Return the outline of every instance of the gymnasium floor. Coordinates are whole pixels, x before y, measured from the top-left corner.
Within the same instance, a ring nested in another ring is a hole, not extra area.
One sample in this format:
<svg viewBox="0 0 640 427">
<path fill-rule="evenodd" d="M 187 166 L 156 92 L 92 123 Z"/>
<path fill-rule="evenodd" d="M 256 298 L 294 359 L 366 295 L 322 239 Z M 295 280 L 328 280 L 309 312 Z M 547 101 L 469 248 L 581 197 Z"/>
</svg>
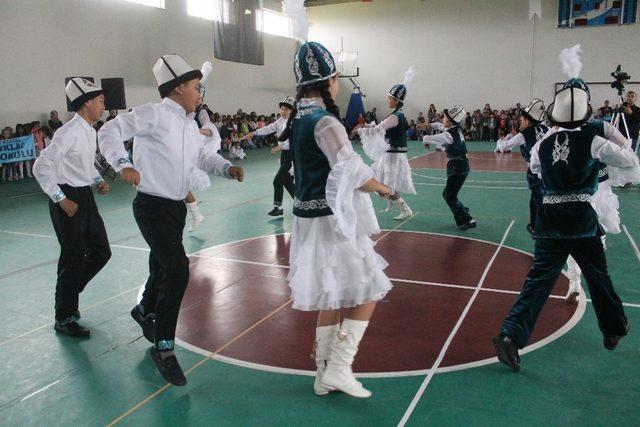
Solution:
<svg viewBox="0 0 640 427">
<path fill-rule="evenodd" d="M 185 233 L 184 244 L 191 257 L 191 283 L 183 304 L 178 329 L 178 357 L 189 378 L 186 387 L 167 386 L 148 357 L 149 344 L 128 314 L 147 275 L 147 248 L 132 218 L 131 203 L 135 190 L 116 180 L 109 195 L 96 197 L 112 246 L 112 259 L 81 296 L 82 322 L 92 329 L 91 339 L 80 341 L 53 333 L 53 296 L 59 248 L 49 218 L 46 199 L 33 180 L 0 185 L 0 290 L 0 365 L 0 426 L 46 425 L 396 425 L 402 421 L 414 425 L 637 425 L 640 408 L 640 339 L 636 329 L 640 323 L 640 259 L 633 239 L 640 239 L 640 202 L 638 189 L 618 190 L 624 233 L 607 237 L 610 272 L 632 324 L 631 333 L 614 352 L 604 350 L 591 303 L 583 299 L 577 307 L 563 303 L 568 281 L 562 276 L 540 319 L 532 345 L 522 357 L 522 372 L 514 374 L 494 359 L 490 341 L 521 286 L 530 264 L 533 242 L 526 231 L 529 196 L 519 154 L 496 156 L 488 143 L 468 143 L 473 171 L 460 196 L 480 225 L 464 233 L 458 230 L 441 196 L 445 175 L 440 153 L 426 154 L 420 143 L 410 143 L 417 195 L 406 198 L 416 214 L 409 221 L 394 221 L 391 214 L 380 212 L 378 218 L 383 232 L 376 237 L 378 250 L 391 263 L 387 271 L 395 287 L 379 305 L 354 367 L 375 396 L 361 401 L 338 393 L 319 398 L 312 393 L 312 351 L 314 315 L 292 311 L 286 281 L 291 200 L 285 195 L 285 218 L 273 220 L 265 215 L 271 205 L 273 176 L 279 161 L 266 150 L 248 151 L 249 159 L 235 163 L 245 165 L 246 179 L 243 184 L 214 178 L 211 190 L 197 194 L 206 220 L 196 233 Z M 386 202 L 374 197 L 375 209 L 382 210 Z"/>
</svg>

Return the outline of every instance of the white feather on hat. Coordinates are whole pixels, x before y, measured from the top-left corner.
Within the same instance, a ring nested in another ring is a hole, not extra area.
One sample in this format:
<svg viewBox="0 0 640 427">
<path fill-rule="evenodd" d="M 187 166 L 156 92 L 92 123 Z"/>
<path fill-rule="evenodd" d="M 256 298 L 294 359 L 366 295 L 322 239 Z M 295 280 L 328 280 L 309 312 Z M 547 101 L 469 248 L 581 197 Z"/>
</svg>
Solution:
<svg viewBox="0 0 640 427">
<path fill-rule="evenodd" d="M 283 3 L 285 13 L 290 17 L 292 26 L 292 36 L 297 39 L 303 42 L 308 41 L 309 23 L 306 9 L 304 5 L 304 0 L 284 0 Z"/>
</svg>

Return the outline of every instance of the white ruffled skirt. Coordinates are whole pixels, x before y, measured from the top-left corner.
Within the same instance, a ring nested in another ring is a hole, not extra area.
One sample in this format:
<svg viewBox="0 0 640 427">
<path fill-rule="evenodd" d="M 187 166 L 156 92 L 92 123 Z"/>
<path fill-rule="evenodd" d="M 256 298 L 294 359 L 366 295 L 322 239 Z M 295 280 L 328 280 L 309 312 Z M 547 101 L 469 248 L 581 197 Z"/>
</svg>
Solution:
<svg viewBox="0 0 640 427">
<path fill-rule="evenodd" d="M 412 179 L 411 170 L 406 153 L 388 153 L 389 145 L 385 139 L 385 134 L 383 130 L 375 128 L 361 128 L 358 132 L 361 138 L 365 154 L 374 162 L 371 167 L 374 173 L 374 178 L 389 187 L 396 192 L 408 194 L 416 194 Z"/>
<path fill-rule="evenodd" d="M 628 183 L 636 185 L 640 183 L 640 168 L 627 169 L 623 169 L 611 166 L 606 166 L 609 174 L 609 181 L 611 181 L 611 185 L 615 187 L 622 187 Z"/>
<path fill-rule="evenodd" d="M 612 185 L 610 179 L 599 184 L 598 189 L 591 199 L 591 204 L 597 214 L 599 223 L 607 234 L 617 234 L 621 232 L 620 225 L 619 206 L 618 197 L 612 191 Z"/>
<path fill-rule="evenodd" d="M 412 179 L 411 170 L 406 153 L 385 153 L 373 163 L 371 167 L 374 173 L 374 178 L 378 181 L 386 185 L 396 192 L 407 194 L 417 194 Z"/>
<path fill-rule="evenodd" d="M 383 271 L 389 264 L 374 249 L 374 243 L 369 236 L 380 232 L 370 196 L 358 189 L 373 176 L 373 172 L 350 147 L 345 146 L 337 155 L 337 160 L 329 174 L 325 190 L 327 202 L 334 215 L 311 218 L 293 217 L 290 247 L 290 269 L 288 280 L 295 309 L 307 311 L 347 308 L 382 299 L 393 286 Z"/>
<path fill-rule="evenodd" d="M 335 231 L 337 223 L 334 215 L 315 218 L 303 218 L 294 216 L 292 227 L 290 249 L 290 271 L 288 277 L 294 309 L 312 311 L 353 307 L 367 302 L 381 300 L 393 286 L 383 271 L 389 264 L 374 249 L 374 243 L 367 235 L 359 235 L 354 239 L 350 239 Z"/>
</svg>

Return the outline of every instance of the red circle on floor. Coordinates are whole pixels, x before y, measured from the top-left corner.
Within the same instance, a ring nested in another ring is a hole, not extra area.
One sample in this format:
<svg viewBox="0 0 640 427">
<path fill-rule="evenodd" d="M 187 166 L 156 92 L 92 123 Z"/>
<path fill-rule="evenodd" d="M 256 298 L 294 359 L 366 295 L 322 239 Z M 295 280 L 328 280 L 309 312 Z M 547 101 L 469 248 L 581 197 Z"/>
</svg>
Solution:
<svg viewBox="0 0 640 427">
<path fill-rule="evenodd" d="M 191 257 L 191 279 L 182 305 L 176 336 L 188 348 L 206 354 L 214 352 L 231 362 L 268 369 L 316 370 L 311 358 L 317 313 L 293 310 L 289 301 L 290 294 L 286 279 L 288 271 L 289 234 L 264 236 L 217 246 L 199 252 Z M 497 248 L 497 244 L 473 239 L 427 233 L 394 231 L 381 235 L 375 249 L 390 263 L 386 271 L 395 286 L 378 305 L 370 326 L 362 342 L 354 367 L 355 372 L 397 374 L 430 369 L 464 310 Z M 452 340 L 440 368 L 456 369 L 490 363 L 495 354 L 491 342 L 521 288 L 532 261 L 532 255 L 503 246 L 487 273 L 482 288 Z M 530 343 L 532 349 L 559 337 L 577 323 L 584 311 L 584 301 L 578 306 L 567 305 L 563 300 L 569 281 L 561 275 L 550 299 L 543 309 Z"/>
</svg>

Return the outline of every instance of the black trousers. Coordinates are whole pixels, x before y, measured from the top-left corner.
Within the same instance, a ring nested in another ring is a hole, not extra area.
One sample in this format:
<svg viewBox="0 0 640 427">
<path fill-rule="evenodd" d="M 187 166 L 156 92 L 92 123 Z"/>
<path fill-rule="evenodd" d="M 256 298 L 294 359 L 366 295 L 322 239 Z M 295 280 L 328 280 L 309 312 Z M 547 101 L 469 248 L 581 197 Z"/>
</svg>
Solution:
<svg viewBox="0 0 640 427">
<path fill-rule="evenodd" d="M 601 332 L 606 336 L 623 336 L 627 334 L 625 327 L 627 321 L 621 301 L 614 289 L 608 273 L 604 249 L 600 236 L 595 237 L 568 239 L 536 239 L 533 265 L 525 280 L 524 287 L 502 325 L 501 333 L 510 337 L 520 349 L 527 345 L 537 319 L 553 288 L 569 254 L 573 257 L 580 267 L 587 283 Z"/>
<path fill-rule="evenodd" d="M 69 321 L 72 317 L 78 314 L 79 295 L 85 288 L 90 280 L 101 270 L 111 257 L 111 253 L 107 236 L 103 221 L 99 213 L 90 187 L 72 187 L 68 185 L 60 185 L 62 190 L 68 199 L 76 203 L 79 207 L 76 213 L 72 218 L 67 215 L 57 202 L 49 201 L 49 209 L 51 218 L 56 235 L 61 247 L 61 251 L 58 265 L 55 298 L 55 318 L 57 322 Z"/>
<path fill-rule="evenodd" d="M 149 276 L 147 280 L 141 304 L 144 308 L 146 314 L 154 314 L 156 324 L 156 345 L 159 341 L 168 340 L 174 340 L 176 327 L 180 306 L 188 284 L 189 276 L 189 262 L 182 243 L 183 231 L 185 225 L 186 211 L 186 204 L 182 201 L 175 201 L 142 193 L 138 193 L 133 203 L 133 210 L 134 216 L 143 237 L 150 247 L 149 264 Z"/>
<path fill-rule="evenodd" d="M 281 150 L 280 167 L 273 180 L 274 194 L 274 205 L 281 205 L 283 200 L 283 189 L 286 189 L 293 199 L 295 189 L 293 176 L 289 172 L 292 166 L 292 156 L 289 150 Z"/>
<path fill-rule="evenodd" d="M 542 209 L 542 205 L 543 197 L 540 186 L 536 186 L 534 187 L 530 187 L 531 192 L 530 201 L 529 206 L 530 204 L 530 220 L 529 224 L 535 227 L 536 220 L 538 213 Z"/>
<path fill-rule="evenodd" d="M 464 183 L 468 175 L 469 174 L 462 174 L 458 175 L 452 175 L 448 176 L 446 185 L 442 195 L 447 204 L 453 213 L 455 221 L 458 226 L 465 224 L 472 220 L 472 218 L 468 210 L 458 198 L 458 194 Z"/>
</svg>

